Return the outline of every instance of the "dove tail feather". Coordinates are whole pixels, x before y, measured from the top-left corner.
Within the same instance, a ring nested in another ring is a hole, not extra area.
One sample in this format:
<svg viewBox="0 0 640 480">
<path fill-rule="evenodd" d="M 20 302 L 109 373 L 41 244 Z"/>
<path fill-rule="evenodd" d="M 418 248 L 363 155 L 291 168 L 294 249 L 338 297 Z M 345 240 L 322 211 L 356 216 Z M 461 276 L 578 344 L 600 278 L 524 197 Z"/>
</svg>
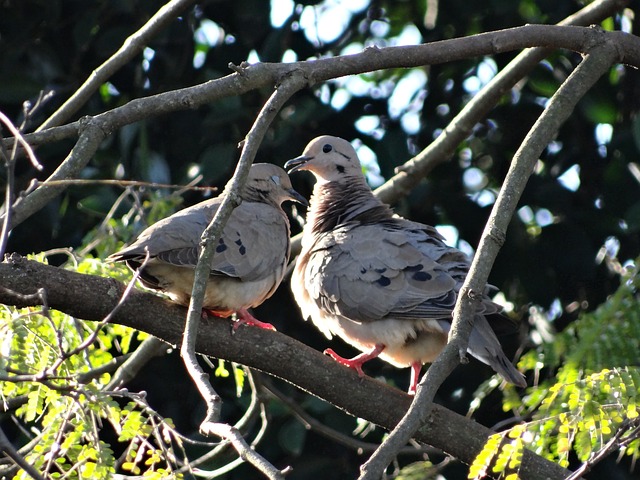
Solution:
<svg viewBox="0 0 640 480">
<path fill-rule="evenodd" d="M 476 358 L 491 367 L 507 381 L 515 385 L 523 388 L 527 386 L 524 375 L 518 371 L 505 355 L 495 334 L 484 316 L 477 315 L 474 322 L 474 327 L 469 338 L 468 351 Z"/>
</svg>

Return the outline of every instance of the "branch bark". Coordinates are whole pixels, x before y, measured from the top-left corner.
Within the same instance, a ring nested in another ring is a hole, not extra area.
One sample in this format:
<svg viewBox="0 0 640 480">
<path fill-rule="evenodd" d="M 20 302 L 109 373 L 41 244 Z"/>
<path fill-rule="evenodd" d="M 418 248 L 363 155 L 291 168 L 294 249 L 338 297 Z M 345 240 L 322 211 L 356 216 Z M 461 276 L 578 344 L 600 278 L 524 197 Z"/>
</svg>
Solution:
<svg viewBox="0 0 640 480">
<path fill-rule="evenodd" d="M 462 287 L 453 314 L 453 322 L 446 347 L 424 375 L 418 387 L 416 396 L 408 412 L 380 447 L 362 467 L 361 480 L 374 480 L 380 478 L 397 453 L 409 440 L 427 415 L 439 387 L 466 354 L 469 336 L 473 326 L 473 319 L 494 262 L 506 236 L 507 228 L 531 173 L 540 155 L 556 134 L 562 124 L 568 119 L 578 102 L 595 83 L 618 59 L 620 54 L 615 43 L 611 43 L 603 38 L 583 60 L 553 96 L 516 153 L 485 228 L 468 274 Z"/>
<path fill-rule="evenodd" d="M 148 44 L 151 39 L 184 11 L 189 6 L 196 0 L 172 0 L 160 8 L 152 18 L 147 21 L 144 26 L 127 38 L 119 50 L 113 54 L 110 58 L 94 71 L 78 90 L 52 115 L 38 127 L 37 131 L 41 131 L 60 124 L 64 122 L 85 104 L 100 86 L 105 82 L 118 70 L 143 50 Z"/>
<path fill-rule="evenodd" d="M 241 458 L 249 462 L 269 478 L 276 479 L 284 479 L 284 473 L 272 465 L 256 452 L 250 448 L 235 428 L 219 422 L 221 400 L 208 380 L 208 377 L 200 367 L 195 356 L 195 348 L 207 281 L 210 274 L 210 266 L 214 251 L 213 247 L 217 242 L 227 221 L 235 207 L 239 205 L 240 199 L 238 192 L 243 188 L 260 144 L 270 124 L 287 101 L 298 91 L 306 85 L 306 80 L 302 76 L 294 75 L 283 79 L 282 83 L 273 93 L 262 109 L 246 137 L 241 156 L 233 176 L 225 190 L 226 195 L 214 217 L 203 233 L 201 243 L 202 248 L 195 271 L 194 283 L 181 348 L 181 355 L 188 371 L 207 405 L 206 417 L 200 425 L 200 432 L 206 435 L 216 435 L 230 441 L 238 452 Z"/>
<path fill-rule="evenodd" d="M 121 107 L 106 112 L 91 118 L 25 136 L 31 145 L 37 145 L 45 139 L 72 137 L 83 131 L 75 151 L 83 138 L 85 143 L 98 144 L 107 134 L 125 125 L 158 115 L 200 106 L 225 97 L 243 94 L 251 90 L 275 85 L 279 80 L 296 72 L 306 78 L 310 86 L 334 78 L 392 68 L 407 68 L 448 62 L 483 55 L 492 55 L 530 47 L 563 48 L 583 53 L 587 52 L 600 32 L 588 28 L 569 26 L 526 25 L 518 27 L 461 38 L 440 41 L 421 45 L 366 49 L 362 53 L 287 64 L 273 63 L 260 63 L 243 68 L 241 73 L 236 73 L 192 87 L 172 91 L 134 100 Z M 22 222 L 63 191 L 65 186 L 49 186 L 46 182 L 16 204 L 12 228 Z M 640 68 L 640 39 L 622 32 L 604 32 L 611 40 L 620 46 L 621 61 Z M 76 173 L 85 167 L 96 149 L 88 149 L 80 154 L 70 154 L 58 169 Z M 102 132 L 81 128 L 87 124 L 100 126 Z M 64 134 L 58 134 L 57 128 L 63 129 Z M 53 177 L 49 180 L 59 180 L 59 176 Z M 10 146 L 14 140 L 6 139 Z"/>
<path fill-rule="evenodd" d="M 257 328 L 241 328 L 232 335 L 230 320 L 212 319 L 200 324 L 195 350 L 203 354 L 240 363 L 285 380 L 354 416 L 366 419 L 386 429 L 391 429 L 399 422 L 411 403 L 411 398 L 403 392 L 368 377 L 361 380 L 355 372 L 338 364 L 321 353 L 281 333 Z M 35 296 L 25 297 L 41 288 L 45 288 L 49 307 L 86 320 L 99 320 L 105 317 L 119 301 L 125 286 L 116 280 L 81 274 L 27 260 L 15 254 L 0 264 L 0 303 L 22 307 L 38 305 L 39 301 Z M 434 405 L 423 425 L 414 438 L 441 450 L 469 464 L 481 450 L 492 431 L 439 405 Z M 180 344 L 187 310 L 147 292 L 134 290 L 114 316 L 113 322 L 145 331 L 173 345 Z M 538 478 L 561 479 L 567 476 L 570 472 L 526 450 L 520 472 L 523 478 Z"/>
</svg>

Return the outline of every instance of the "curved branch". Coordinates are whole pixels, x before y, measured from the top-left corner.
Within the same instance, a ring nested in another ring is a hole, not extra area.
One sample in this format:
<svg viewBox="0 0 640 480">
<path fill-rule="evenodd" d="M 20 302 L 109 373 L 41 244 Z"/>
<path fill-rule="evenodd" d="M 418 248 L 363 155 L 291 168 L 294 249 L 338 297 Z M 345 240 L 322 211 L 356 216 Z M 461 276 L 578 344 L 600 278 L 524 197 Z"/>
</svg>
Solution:
<svg viewBox="0 0 640 480">
<path fill-rule="evenodd" d="M 205 434 L 233 433 L 225 427 L 214 424 L 220 419 L 221 400 L 208 381 L 207 376 L 200 367 L 195 356 L 195 345 L 211 263 L 214 253 L 213 247 L 218 240 L 227 221 L 235 207 L 239 204 L 240 198 L 238 193 L 243 187 L 260 144 L 271 122 L 287 101 L 307 83 L 301 76 L 292 76 L 285 79 L 265 104 L 247 135 L 239 162 L 232 178 L 225 190 L 225 196 L 216 213 L 202 235 L 201 243 L 202 247 L 195 270 L 194 283 L 181 348 L 181 356 L 190 375 L 207 404 L 207 414 L 199 429 Z M 246 457 L 253 464 L 256 456 L 239 451 L 242 457 Z M 233 445 L 239 448 L 242 444 L 232 440 Z M 261 466 L 262 461 L 255 464 Z"/>
<path fill-rule="evenodd" d="M 281 333 L 257 328 L 240 328 L 232 335 L 229 321 L 218 319 L 201 322 L 196 345 L 197 351 L 203 354 L 240 363 L 285 380 L 351 414 L 368 420 L 387 429 L 392 429 L 400 420 L 410 404 L 411 398 L 403 392 L 368 377 L 361 380 L 355 372 L 338 364 L 321 353 Z M 121 296 L 124 286 L 116 280 L 81 274 L 27 260 L 14 254 L 0 265 L 0 303 L 22 307 L 39 305 L 37 297 L 25 297 L 41 288 L 45 288 L 49 306 L 79 318 L 90 320 L 100 320 L 112 310 Z M 423 426 L 414 437 L 469 464 L 481 450 L 491 430 L 475 422 L 438 405 L 434 405 Z M 173 345 L 181 343 L 186 310 L 152 294 L 134 290 L 113 318 L 113 322 L 148 332 Z M 523 478 L 539 478 L 560 479 L 568 475 L 568 471 L 526 450 L 520 472 Z"/>
<path fill-rule="evenodd" d="M 82 107 L 101 85 L 120 68 L 142 51 L 153 37 L 170 22 L 180 15 L 182 11 L 195 1 L 193 0 L 172 0 L 163 6 L 137 31 L 126 39 L 120 49 L 98 68 L 92 72 L 88 79 L 83 84 L 61 107 L 38 127 L 37 131 L 41 131 L 61 124 Z"/>
<path fill-rule="evenodd" d="M 620 60 L 640 68 L 640 38 L 620 32 L 601 32 L 596 29 L 570 26 L 526 25 L 519 27 L 420 45 L 366 49 L 362 53 L 287 64 L 275 63 L 261 63 L 249 66 L 236 73 L 192 87 L 172 91 L 134 100 L 122 106 L 93 117 L 91 123 L 97 122 L 105 130 L 105 134 L 128 124 L 154 116 L 195 107 L 229 96 L 242 94 L 254 89 L 274 85 L 280 80 L 296 72 L 308 80 L 309 85 L 339 77 L 392 68 L 407 68 L 449 62 L 482 55 L 491 55 L 531 47 L 563 48 L 584 53 L 604 34 L 619 46 Z M 26 196 L 24 204 L 16 205 L 13 226 L 22 222 L 64 189 L 62 185 L 54 190 L 47 188 L 48 195 L 25 202 L 43 186 Z M 67 169 L 77 171 L 86 166 L 91 156 L 83 155 L 75 160 Z M 26 135 L 25 139 L 32 145 L 40 144 L 42 135 L 51 135 L 47 129 L 40 133 Z M 82 122 L 75 122 L 75 128 L 63 127 L 66 135 L 72 136 L 81 130 Z M 60 168 L 72 160 L 68 157 Z M 14 139 L 6 139 L 10 146 Z"/>
<path fill-rule="evenodd" d="M 578 102 L 595 83 L 613 64 L 619 56 L 616 44 L 608 41 L 603 38 L 602 43 L 594 47 L 553 96 L 516 153 L 485 228 L 468 274 L 462 287 L 453 314 L 453 322 L 446 347 L 425 374 L 418 387 L 415 399 L 406 415 L 380 447 L 362 467 L 363 474 L 361 480 L 371 480 L 378 479 L 402 447 L 407 443 L 427 415 L 439 387 L 466 354 L 469 336 L 473 325 L 473 318 L 481 297 L 478 292 L 483 292 L 494 261 L 506 236 L 506 231 L 530 175 L 541 153 L 553 139 L 562 124 L 569 118 Z"/>
<path fill-rule="evenodd" d="M 549 55 L 552 49 L 541 47 L 527 49 L 519 54 L 503 69 L 476 95 L 465 106 L 452 120 L 438 137 L 421 152 L 396 169 L 396 174 L 373 192 L 384 202 L 392 205 L 405 196 L 438 165 L 449 160 L 460 143 L 471 134 L 473 127 L 491 111 L 503 95 L 537 66 L 539 62 Z M 604 0 L 591 3 L 575 14 L 564 19 L 557 25 L 572 26 L 584 26 L 594 24 L 611 15 L 613 10 L 622 8 L 626 2 Z"/>
</svg>

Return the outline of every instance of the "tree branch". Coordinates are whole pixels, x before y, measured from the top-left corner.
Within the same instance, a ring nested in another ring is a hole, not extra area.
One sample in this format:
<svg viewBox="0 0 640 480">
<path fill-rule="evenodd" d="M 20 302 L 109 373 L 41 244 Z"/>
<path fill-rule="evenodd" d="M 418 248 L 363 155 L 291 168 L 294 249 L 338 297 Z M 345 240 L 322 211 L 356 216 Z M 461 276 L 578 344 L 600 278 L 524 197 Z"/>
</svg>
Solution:
<svg viewBox="0 0 640 480">
<path fill-rule="evenodd" d="M 568 119 L 578 102 L 595 83 L 619 58 L 620 53 L 616 44 L 602 36 L 600 43 L 596 44 L 553 96 L 516 153 L 485 228 L 468 274 L 462 287 L 453 314 L 453 322 L 446 347 L 424 375 L 418 387 L 415 399 L 406 415 L 380 447 L 362 467 L 361 480 L 379 479 L 387 467 L 420 426 L 428 414 L 437 391 L 442 383 L 446 379 L 466 353 L 475 313 L 494 261 L 506 237 L 506 231 L 528 179 L 541 153 L 552 140 L 563 123 Z"/>
<path fill-rule="evenodd" d="M 114 73 L 141 52 L 148 44 L 151 39 L 172 21 L 179 16 L 182 11 L 194 2 L 194 0 L 172 0 L 163 6 L 137 31 L 126 39 L 120 49 L 92 73 L 78 90 L 55 112 L 46 120 L 40 126 L 36 131 L 42 131 L 61 124 L 82 107 L 104 82 L 108 80 Z"/>
<path fill-rule="evenodd" d="M 240 363 L 285 380 L 353 415 L 370 421 L 387 429 L 392 429 L 400 420 L 410 404 L 411 398 L 399 390 L 367 377 L 361 380 L 355 372 L 338 364 L 321 353 L 281 333 L 255 328 L 238 329 L 232 336 L 230 322 L 222 319 L 213 319 L 200 325 L 196 347 L 199 353 Z M 86 320 L 100 320 L 112 310 L 120 298 L 125 286 L 116 280 L 81 274 L 27 260 L 15 254 L 0 264 L 0 282 L 7 290 L 0 290 L 0 303 L 22 307 L 39 305 L 38 296 L 23 297 L 40 289 L 45 287 L 50 307 Z M 426 443 L 469 464 L 480 451 L 492 431 L 441 406 L 434 405 L 423 426 L 414 436 L 416 440 Z M 113 318 L 113 322 L 145 331 L 173 345 L 180 343 L 186 314 L 185 309 L 150 293 L 134 290 Z M 562 479 L 570 472 L 526 450 L 520 472 L 523 478 L 539 478 Z"/>
<path fill-rule="evenodd" d="M 438 165 L 449 160 L 460 143 L 470 135 L 475 125 L 489 113 L 504 94 L 536 67 L 540 61 L 551 53 L 551 48 L 538 47 L 527 49 L 519 54 L 503 69 L 476 95 L 463 108 L 436 139 L 417 155 L 395 169 L 396 174 L 373 192 L 384 202 L 392 205 L 405 196 Z M 623 7 L 627 2 L 604 0 L 591 3 L 575 14 L 568 17 L 558 24 L 562 26 L 586 26 L 597 23 Z"/>
<path fill-rule="evenodd" d="M 207 414 L 200 426 L 201 433 L 208 435 L 217 435 L 230 441 L 243 459 L 249 462 L 270 478 L 278 479 L 283 478 L 283 473 L 250 448 L 235 429 L 227 424 L 219 423 L 221 400 L 208 380 L 208 377 L 198 364 L 195 352 L 197 333 L 202 313 L 203 301 L 210 272 L 211 260 L 214 254 L 214 247 L 221 235 L 224 227 L 233 210 L 240 202 L 239 192 L 243 188 L 260 144 L 272 121 L 287 101 L 298 91 L 306 85 L 306 80 L 297 74 L 284 79 L 265 104 L 245 139 L 241 156 L 233 176 L 225 190 L 225 196 L 214 217 L 203 233 L 201 241 L 202 247 L 195 270 L 194 282 L 181 349 L 181 356 L 190 375 L 207 405 Z"/>
<path fill-rule="evenodd" d="M 306 78 L 310 85 L 334 78 L 391 68 L 407 68 L 448 62 L 483 55 L 491 55 L 531 47 L 563 48 L 585 53 L 601 33 L 589 28 L 569 26 L 527 25 L 513 28 L 471 36 L 412 46 L 389 47 L 380 49 L 370 48 L 358 54 L 285 64 L 277 63 L 260 63 L 243 68 L 242 74 L 236 73 L 192 87 L 172 91 L 134 100 L 123 106 L 98 115 L 84 122 L 101 125 L 107 133 L 131 123 L 154 116 L 195 107 L 229 96 L 236 96 L 258 88 L 275 85 L 279 80 L 296 72 Z M 63 190 L 64 186 L 44 188 L 49 194 L 35 196 L 42 186 L 29 194 L 22 203 L 16 206 L 12 227 L 22 222 Z M 640 38 L 620 32 L 603 32 L 614 42 L 618 44 L 621 51 L 620 60 L 640 68 Z M 82 156 L 75 155 L 70 170 L 77 171 L 85 166 L 95 151 L 88 149 Z M 51 136 L 50 130 L 24 136 L 32 146 L 42 142 L 41 135 Z M 83 125 L 82 121 L 63 127 L 66 136 L 76 136 Z M 85 141 L 93 139 L 84 129 Z M 72 160 L 68 157 L 60 168 Z M 4 140 L 12 145 L 13 139 Z"/>
</svg>

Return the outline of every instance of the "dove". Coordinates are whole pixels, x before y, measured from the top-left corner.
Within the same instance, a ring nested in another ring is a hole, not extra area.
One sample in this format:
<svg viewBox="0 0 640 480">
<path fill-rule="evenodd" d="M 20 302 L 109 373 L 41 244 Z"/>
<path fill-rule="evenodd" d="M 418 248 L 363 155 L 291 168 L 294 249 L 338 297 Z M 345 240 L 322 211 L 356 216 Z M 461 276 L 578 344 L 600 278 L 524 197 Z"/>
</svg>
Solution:
<svg viewBox="0 0 640 480">
<path fill-rule="evenodd" d="M 305 170 L 311 172 L 316 179 L 302 236 L 302 248 L 292 274 L 291 288 L 304 318 L 309 318 L 330 340 L 334 334 L 364 353 L 350 359 L 342 357 L 329 348 L 324 352 L 340 363 L 354 369 L 363 377 L 362 364 L 377 357 L 397 367 L 411 367 L 409 394 L 415 394 L 422 365 L 433 362 L 446 344 L 458 293 L 469 270 L 469 260 L 464 253 L 445 244 L 444 239 L 433 227 L 411 221 L 395 215 L 391 208 L 376 198 L 366 182 L 355 149 L 347 140 L 330 136 L 321 136 L 311 141 L 300 156 L 285 163 L 288 173 Z M 476 314 L 468 348 L 472 356 L 489 365 L 506 380 L 520 387 L 527 386 L 524 377 L 506 357 L 496 336 L 485 316 L 500 312 L 501 308 L 485 295 Z"/>
<path fill-rule="evenodd" d="M 307 206 L 307 200 L 294 190 L 286 172 L 276 165 L 261 163 L 252 165 L 245 186 L 241 193 L 241 203 L 232 212 L 215 247 L 202 309 L 218 317 L 228 317 L 235 312 L 238 322 L 234 324 L 234 330 L 242 323 L 273 329 L 272 325 L 257 320 L 246 310 L 260 304 L 274 293 L 282 280 L 290 254 L 290 231 L 288 219 L 280 205 L 286 200 L 295 201 Z M 224 197 L 224 193 L 219 196 L 194 205 L 157 222 L 143 231 L 133 244 L 109 256 L 107 262 L 124 261 L 131 270 L 139 270 L 139 279 L 145 287 L 165 292 L 175 302 L 188 307 L 194 280 L 194 272 L 201 249 L 201 236 L 218 209 Z M 148 254 L 148 260 L 142 267 Z"/>
</svg>

